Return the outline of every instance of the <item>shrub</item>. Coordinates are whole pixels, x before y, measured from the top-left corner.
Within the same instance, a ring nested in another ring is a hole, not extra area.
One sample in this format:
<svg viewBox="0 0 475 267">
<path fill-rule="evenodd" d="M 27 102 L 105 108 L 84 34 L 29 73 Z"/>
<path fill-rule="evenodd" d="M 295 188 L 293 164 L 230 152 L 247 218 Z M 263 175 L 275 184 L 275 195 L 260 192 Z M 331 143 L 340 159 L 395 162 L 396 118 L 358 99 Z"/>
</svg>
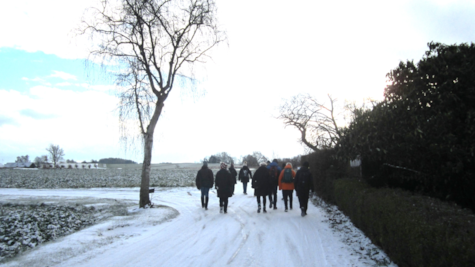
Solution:
<svg viewBox="0 0 475 267">
<path fill-rule="evenodd" d="M 353 223 L 364 232 L 373 242 L 381 247 L 389 256 L 395 262 L 400 266 L 475 266 L 475 217 L 470 211 L 461 209 L 455 205 L 425 196 L 413 195 L 409 192 L 398 189 L 383 188 L 375 189 L 356 179 L 340 179 L 334 181 L 334 199 L 341 210 L 350 217 Z"/>
<path fill-rule="evenodd" d="M 349 163 L 345 165 L 345 163 L 335 159 L 335 150 L 331 149 L 324 149 L 302 157 L 302 161 L 308 161 L 310 165 L 310 170 L 314 179 L 314 185 L 315 191 L 321 198 L 330 203 L 334 204 L 333 193 L 333 184 L 334 180 L 340 178 L 345 177 L 346 171 L 349 167 Z"/>
</svg>

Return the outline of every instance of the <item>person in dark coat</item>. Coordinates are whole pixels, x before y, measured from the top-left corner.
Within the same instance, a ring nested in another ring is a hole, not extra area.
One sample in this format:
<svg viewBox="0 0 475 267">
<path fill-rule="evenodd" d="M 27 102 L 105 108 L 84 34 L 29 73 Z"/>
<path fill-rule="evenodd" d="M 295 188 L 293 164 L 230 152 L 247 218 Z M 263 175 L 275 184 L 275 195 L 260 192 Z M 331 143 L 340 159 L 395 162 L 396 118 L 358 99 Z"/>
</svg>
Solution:
<svg viewBox="0 0 475 267">
<path fill-rule="evenodd" d="M 276 203 L 277 205 L 277 203 L 278 182 L 280 173 L 278 170 L 275 166 L 273 166 L 268 170 L 270 182 L 270 191 L 269 196 L 270 206 L 268 207 L 272 208 L 273 207 L 275 211 L 277 208 Z"/>
<path fill-rule="evenodd" d="M 214 176 L 212 171 L 208 168 L 207 163 L 208 162 L 203 162 L 203 166 L 202 167 L 198 172 L 196 178 L 196 183 L 197 189 L 201 190 L 201 200 L 202 208 L 208 209 L 209 191 L 209 189 L 213 187 L 214 181 Z"/>
<path fill-rule="evenodd" d="M 307 211 L 309 195 L 309 191 L 314 191 L 313 184 L 313 179 L 312 175 L 309 170 L 309 162 L 304 162 L 302 167 L 297 171 L 296 176 L 294 182 L 296 192 L 299 200 L 301 211 L 301 215 L 302 217 L 307 215 Z"/>
<path fill-rule="evenodd" d="M 274 210 L 278 208 L 276 206 L 277 200 L 278 184 L 278 180 L 280 173 L 282 170 L 278 164 L 278 163 L 277 159 L 274 159 L 271 164 L 267 165 L 267 169 L 269 170 L 269 174 L 271 179 L 271 193 L 269 194 L 270 208 L 274 207 Z"/>
<path fill-rule="evenodd" d="M 256 171 L 253 177 L 252 182 L 252 188 L 254 188 L 255 195 L 257 199 L 258 209 L 257 213 L 260 213 L 261 209 L 261 204 L 260 199 L 262 196 L 263 200 L 263 212 L 266 213 L 266 199 L 267 195 L 269 195 L 271 191 L 271 182 L 269 174 L 269 172 L 266 167 L 266 163 L 264 161 L 261 165 Z"/>
<path fill-rule="evenodd" d="M 234 195 L 235 185 L 237 183 L 236 179 L 237 173 L 236 168 L 235 170 L 234 165 L 232 162 L 231 165 L 229 169 L 230 172 L 232 176 L 233 182 L 232 191 L 232 195 Z"/>
<path fill-rule="evenodd" d="M 247 194 L 247 185 L 250 179 L 252 179 L 252 173 L 248 167 L 247 168 L 247 163 L 245 160 L 243 163 L 243 167 L 240 169 L 238 179 L 239 180 L 242 182 L 243 186 L 243 191 L 246 196 Z"/>
<path fill-rule="evenodd" d="M 221 163 L 220 167 L 221 169 L 216 173 L 215 187 L 217 190 L 217 196 L 219 197 L 220 201 L 220 213 L 227 213 L 228 199 L 230 197 L 232 197 L 232 187 L 233 189 L 232 177 L 231 173 L 227 170 L 227 166 L 225 163 Z"/>
</svg>

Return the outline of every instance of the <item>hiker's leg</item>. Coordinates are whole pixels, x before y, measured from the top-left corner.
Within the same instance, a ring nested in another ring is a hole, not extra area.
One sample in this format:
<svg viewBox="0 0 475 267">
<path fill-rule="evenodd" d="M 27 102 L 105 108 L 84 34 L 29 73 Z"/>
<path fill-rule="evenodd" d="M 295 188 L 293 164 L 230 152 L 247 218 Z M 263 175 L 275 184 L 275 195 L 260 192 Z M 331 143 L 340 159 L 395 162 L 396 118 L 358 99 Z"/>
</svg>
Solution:
<svg viewBox="0 0 475 267">
<path fill-rule="evenodd" d="M 293 207 L 292 202 L 293 204 L 293 190 L 289 190 L 289 197 L 290 199 L 289 204 L 291 210 Z"/>
</svg>

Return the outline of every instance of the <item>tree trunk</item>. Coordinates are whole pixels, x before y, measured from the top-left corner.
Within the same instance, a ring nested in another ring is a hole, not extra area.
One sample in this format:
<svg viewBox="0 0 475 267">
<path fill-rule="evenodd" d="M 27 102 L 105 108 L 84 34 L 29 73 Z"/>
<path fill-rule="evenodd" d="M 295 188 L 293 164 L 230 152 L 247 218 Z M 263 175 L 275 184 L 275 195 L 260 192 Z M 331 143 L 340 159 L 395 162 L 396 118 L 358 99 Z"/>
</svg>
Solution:
<svg viewBox="0 0 475 267">
<path fill-rule="evenodd" d="M 149 189 L 150 179 L 151 163 L 153 143 L 153 132 L 152 135 L 146 133 L 144 140 L 144 159 L 142 168 L 141 179 L 140 202 L 139 206 L 142 208 L 151 203 L 149 197 Z"/>
<path fill-rule="evenodd" d="M 306 136 L 306 130 L 304 127 L 303 129 L 299 129 L 301 133 L 301 141 L 310 148 L 314 151 L 318 151 L 318 150 L 317 146 L 312 145 L 311 143 L 307 141 Z"/>
<path fill-rule="evenodd" d="M 142 208 L 151 203 L 149 196 L 150 175 L 153 144 L 153 137 L 155 128 L 164 105 L 165 98 L 157 100 L 157 101 L 154 113 L 147 128 L 147 131 L 144 135 L 144 159 L 142 168 L 141 181 L 140 198 L 139 207 Z"/>
</svg>

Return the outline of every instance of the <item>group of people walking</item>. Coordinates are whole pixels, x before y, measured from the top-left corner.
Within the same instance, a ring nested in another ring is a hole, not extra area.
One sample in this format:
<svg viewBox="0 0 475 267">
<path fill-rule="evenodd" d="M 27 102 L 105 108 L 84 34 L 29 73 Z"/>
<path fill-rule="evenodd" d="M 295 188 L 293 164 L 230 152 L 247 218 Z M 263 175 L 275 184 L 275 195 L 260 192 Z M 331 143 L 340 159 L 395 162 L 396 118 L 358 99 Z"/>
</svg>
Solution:
<svg viewBox="0 0 475 267">
<path fill-rule="evenodd" d="M 267 212 L 266 207 L 266 199 L 269 198 L 269 208 L 277 209 L 277 194 L 280 189 L 282 192 L 286 212 L 293 207 L 293 191 L 296 191 L 300 206 L 302 217 L 307 215 L 309 191 L 313 191 L 313 180 L 312 175 L 309 170 L 309 162 L 304 162 L 301 168 L 296 172 L 294 171 L 291 163 L 283 164 L 283 169 L 279 166 L 277 160 L 273 160 L 273 162 L 261 163 L 253 176 L 245 161 L 238 174 L 232 163 L 228 171 L 226 163 L 220 163 L 220 169 L 216 174 L 216 178 L 214 182 L 213 173 L 208 167 L 206 161 L 198 172 L 196 178 L 196 186 L 201 192 L 201 200 L 202 208 L 208 210 L 209 191 L 214 185 L 217 190 L 217 195 L 219 199 L 221 213 L 227 213 L 228 202 L 228 198 L 233 196 L 236 182 L 237 184 L 236 175 L 243 185 L 243 193 L 247 196 L 247 186 L 250 181 L 256 197 L 258 207 L 257 212 Z"/>
</svg>

